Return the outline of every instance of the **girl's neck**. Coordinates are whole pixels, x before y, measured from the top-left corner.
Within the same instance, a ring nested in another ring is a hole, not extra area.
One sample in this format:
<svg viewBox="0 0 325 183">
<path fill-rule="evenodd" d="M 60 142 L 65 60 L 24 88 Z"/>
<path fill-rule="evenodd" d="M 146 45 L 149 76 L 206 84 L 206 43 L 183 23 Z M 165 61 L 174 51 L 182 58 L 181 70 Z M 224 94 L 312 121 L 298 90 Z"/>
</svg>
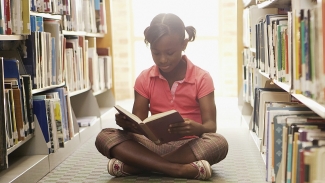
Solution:
<svg viewBox="0 0 325 183">
<path fill-rule="evenodd" d="M 170 72 L 166 73 L 160 71 L 161 75 L 164 76 L 165 79 L 169 81 L 176 81 L 183 80 L 185 78 L 187 67 L 187 62 L 185 60 L 181 59 L 181 60 L 175 68 L 175 69 Z"/>
</svg>

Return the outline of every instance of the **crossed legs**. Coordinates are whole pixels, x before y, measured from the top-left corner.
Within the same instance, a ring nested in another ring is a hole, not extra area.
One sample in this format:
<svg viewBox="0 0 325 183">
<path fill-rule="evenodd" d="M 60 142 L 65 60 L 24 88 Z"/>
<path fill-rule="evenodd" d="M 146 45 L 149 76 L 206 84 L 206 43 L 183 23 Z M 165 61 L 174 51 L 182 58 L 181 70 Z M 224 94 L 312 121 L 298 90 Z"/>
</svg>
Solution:
<svg viewBox="0 0 325 183">
<path fill-rule="evenodd" d="M 144 171 L 151 171 L 158 172 L 174 177 L 190 178 L 194 178 L 198 174 L 198 170 L 189 163 L 191 163 L 197 160 L 193 153 L 191 149 L 188 145 L 184 145 L 175 151 L 166 155 L 162 157 L 155 153 L 149 150 L 145 147 L 138 143 L 131 140 L 127 140 L 115 146 L 110 150 L 111 156 L 125 163 L 123 169 L 124 172 L 131 174 L 135 174 L 140 173 Z"/>
<path fill-rule="evenodd" d="M 143 136 L 126 132 L 118 129 L 103 129 L 98 135 L 95 144 L 99 152 L 110 159 L 109 164 L 115 168 L 108 169 L 114 171 L 122 168 L 122 173 L 131 174 L 137 174 L 145 171 L 162 173 L 169 176 L 183 178 L 190 178 L 207 179 L 211 174 L 210 165 L 217 163 L 226 157 L 228 150 L 228 144 L 225 138 L 218 134 L 211 133 L 207 134 L 203 134 L 200 138 L 177 141 L 170 144 L 166 144 L 158 146 Z M 121 165 L 120 162 L 124 162 Z"/>
</svg>

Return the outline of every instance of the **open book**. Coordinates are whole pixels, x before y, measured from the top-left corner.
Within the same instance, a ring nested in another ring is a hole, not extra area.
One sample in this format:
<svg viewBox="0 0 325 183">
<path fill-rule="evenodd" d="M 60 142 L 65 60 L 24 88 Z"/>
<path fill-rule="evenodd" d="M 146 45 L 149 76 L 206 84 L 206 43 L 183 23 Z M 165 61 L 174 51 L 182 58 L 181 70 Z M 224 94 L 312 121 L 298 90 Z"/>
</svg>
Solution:
<svg viewBox="0 0 325 183">
<path fill-rule="evenodd" d="M 140 118 L 133 114 L 129 112 L 125 109 L 120 106 L 116 105 L 117 106 L 114 106 L 119 113 L 125 115 L 128 120 L 134 123 L 134 124 L 141 132 L 141 134 L 145 136 L 156 144 L 163 144 L 168 142 L 177 140 L 183 137 L 183 135 L 171 133 L 169 133 L 168 128 L 169 130 L 169 125 L 175 123 L 184 122 L 184 120 L 177 110 L 172 110 L 157 114 L 149 116 L 149 117 L 142 121 Z"/>
</svg>

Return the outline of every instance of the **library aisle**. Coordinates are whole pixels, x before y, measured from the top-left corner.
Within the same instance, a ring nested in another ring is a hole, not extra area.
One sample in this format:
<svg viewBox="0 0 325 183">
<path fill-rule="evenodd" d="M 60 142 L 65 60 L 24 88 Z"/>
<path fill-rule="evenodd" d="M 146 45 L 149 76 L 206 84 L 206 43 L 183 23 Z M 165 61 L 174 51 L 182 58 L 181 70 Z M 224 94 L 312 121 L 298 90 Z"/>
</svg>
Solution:
<svg viewBox="0 0 325 183">
<path fill-rule="evenodd" d="M 225 160 L 222 161 L 218 164 L 212 166 L 213 171 L 213 175 L 209 182 L 228 183 L 260 183 L 265 182 L 265 165 L 258 150 L 252 138 L 245 122 L 241 120 L 241 116 L 238 107 L 237 98 L 216 98 L 217 110 L 218 132 L 225 136 L 229 144 L 229 153 Z M 94 145 L 95 137 L 93 137 L 84 144 L 46 176 L 38 182 L 40 183 L 53 182 L 67 183 L 76 182 L 94 182 L 98 183 L 115 182 L 192 182 L 190 183 L 199 182 L 199 180 L 177 179 L 154 174 L 147 174 L 139 176 L 132 176 L 119 178 L 115 178 L 109 175 L 106 168 L 108 160 L 98 152 Z M 114 118 L 115 111 L 113 109 L 107 116 L 102 128 L 111 127 L 115 127 Z M 126 100 L 124 101 L 117 101 L 116 103 L 130 110 L 131 110 L 133 102 L 132 100 Z"/>
</svg>

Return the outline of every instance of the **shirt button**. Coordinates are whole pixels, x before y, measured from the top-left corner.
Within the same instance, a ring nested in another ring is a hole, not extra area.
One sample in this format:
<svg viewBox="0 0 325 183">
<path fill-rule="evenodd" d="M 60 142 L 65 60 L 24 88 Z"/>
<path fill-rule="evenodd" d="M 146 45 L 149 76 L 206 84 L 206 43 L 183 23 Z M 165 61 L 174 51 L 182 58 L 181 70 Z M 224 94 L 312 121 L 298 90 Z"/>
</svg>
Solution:
<svg viewBox="0 0 325 183">
<path fill-rule="evenodd" d="M 172 103 L 173 103 L 173 100 L 169 101 Z"/>
</svg>

